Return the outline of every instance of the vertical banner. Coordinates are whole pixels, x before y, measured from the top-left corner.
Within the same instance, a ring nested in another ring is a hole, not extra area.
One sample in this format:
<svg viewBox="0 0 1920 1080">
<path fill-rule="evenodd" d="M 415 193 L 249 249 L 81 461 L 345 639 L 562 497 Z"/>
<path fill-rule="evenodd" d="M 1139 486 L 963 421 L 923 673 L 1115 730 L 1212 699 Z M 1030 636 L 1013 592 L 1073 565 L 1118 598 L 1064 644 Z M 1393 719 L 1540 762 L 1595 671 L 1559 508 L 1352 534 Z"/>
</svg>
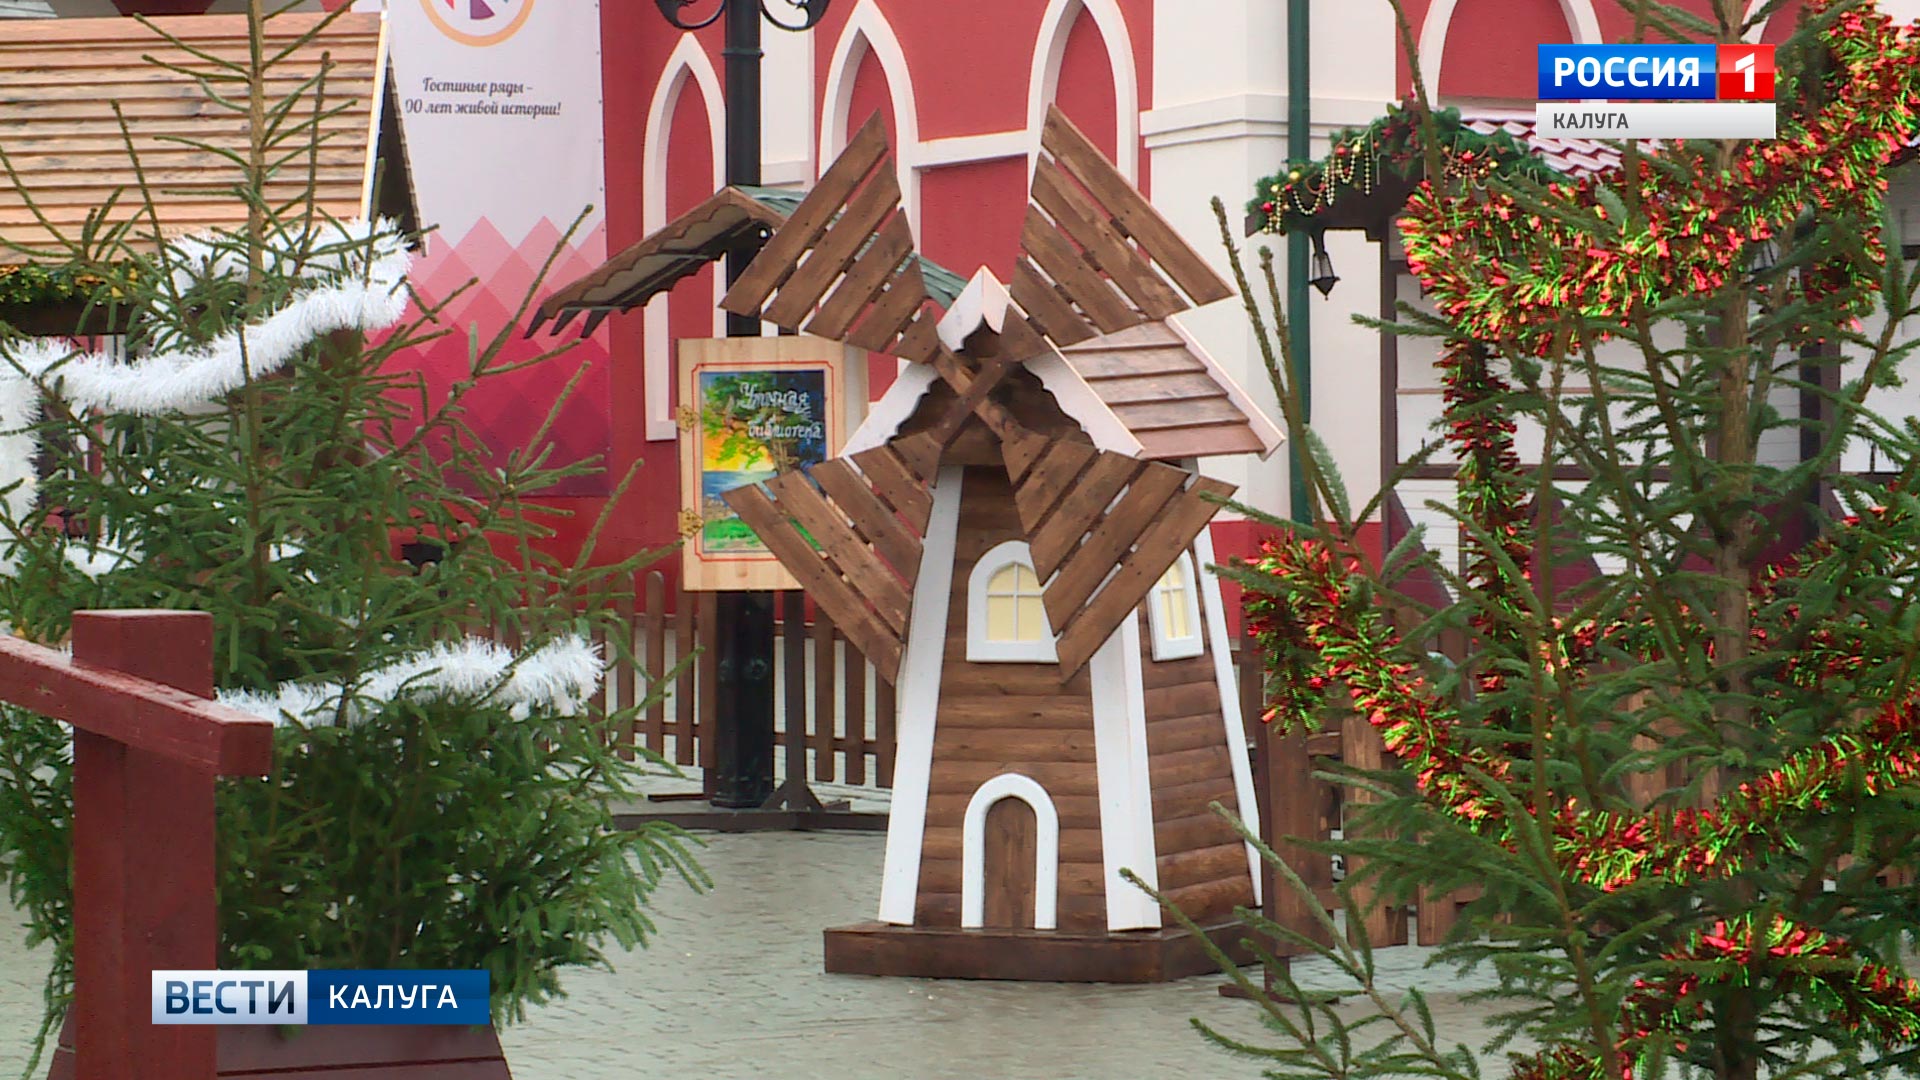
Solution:
<svg viewBox="0 0 1920 1080">
<path fill-rule="evenodd" d="M 413 281 L 427 304 L 449 301 L 441 320 L 456 331 L 421 350 L 417 360 L 438 401 L 471 367 L 468 325 L 478 326 L 482 345 L 512 319 L 565 233 L 583 211 L 594 208 L 558 254 L 534 300 L 603 263 L 606 250 L 599 1 L 595 0 L 388 0 L 395 98 L 423 227 L 433 230 Z M 608 337 L 604 328 L 556 360 L 488 380 L 466 398 L 467 421 L 498 455 L 528 444 L 575 373 L 587 366 L 548 436 L 554 465 L 607 457 L 610 445 Z M 605 495 L 614 481 L 603 474 L 570 479 L 549 495 Z M 558 339 L 522 340 L 516 332 L 499 359 L 504 362 L 531 359 Z"/>
</svg>

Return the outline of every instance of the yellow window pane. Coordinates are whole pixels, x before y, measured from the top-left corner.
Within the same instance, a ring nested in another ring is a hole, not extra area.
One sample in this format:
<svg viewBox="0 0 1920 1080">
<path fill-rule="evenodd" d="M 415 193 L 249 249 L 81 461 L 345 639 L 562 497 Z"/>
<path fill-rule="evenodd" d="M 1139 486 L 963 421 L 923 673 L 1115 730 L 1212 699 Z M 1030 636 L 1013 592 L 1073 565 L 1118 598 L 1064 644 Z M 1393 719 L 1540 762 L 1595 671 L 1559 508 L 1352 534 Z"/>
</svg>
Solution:
<svg viewBox="0 0 1920 1080">
<path fill-rule="evenodd" d="M 987 590 L 989 596 L 1011 596 L 1016 591 L 1019 579 L 1019 573 L 1023 568 L 1017 564 L 1009 564 L 995 571 L 989 579 Z"/>
<path fill-rule="evenodd" d="M 1018 641 L 1043 641 L 1047 633 L 1046 616 L 1041 598 L 1036 594 L 1021 596 L 1018 600 Z"/>
<path fill-rule="evenodd" d="M 1018 601 L 1014 597 L 989 595 L 986 601 L 986 640 L 998 642 L 1011 642 L 1020 640 L 1018 621 Z"/>
<path fill-rule="evenodd" d="M 1163 621 L 1166 637 L 1173 639 L 1182 639 L 1192 636 L 1192 631 L 1189 625 L 1184 590 L 1177 592 L 1169 590 L 1162 593 L 1166 605 Z"/>
</svg>

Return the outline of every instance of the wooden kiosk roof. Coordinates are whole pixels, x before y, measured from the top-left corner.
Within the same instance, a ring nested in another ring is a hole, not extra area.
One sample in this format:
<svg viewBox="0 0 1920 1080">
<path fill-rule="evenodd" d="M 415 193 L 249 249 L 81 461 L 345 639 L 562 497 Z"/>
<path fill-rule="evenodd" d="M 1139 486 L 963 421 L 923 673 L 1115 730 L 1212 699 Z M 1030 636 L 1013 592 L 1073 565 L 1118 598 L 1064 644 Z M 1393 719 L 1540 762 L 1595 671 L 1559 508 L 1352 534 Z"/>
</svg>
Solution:
<svg viewBox="0 0 1920 1080">
<path fill-rule="evenodd" d="M 54 238 L 39 215 L 72 240 L 89 217 L 118 198 L 105 218 L 110 224 L 134 220 L 145 212 L 134 168 L 136 158 L 150 188 L 162 233 L 177 234 L 244 225 L 248 209 L 233 193 L 243 174 L 235 161 L 180 141 L 191 140 L 242 153 L 247 145 L 247 115 L 211 99 L 192 73 L 214 74 L 221 69 L 133 18 L 0 20 L 0 145 L 11 171 L 0 170 L 0 235 L 15 244 L 38 248 Z M 375 166 L 383 125 L 397 132 L 396 116 L 382 124 L 386 96 L 387 45 L 384 18 L 376 13 L 338 15 L 308 41 L 300 42 L 328 17 L 322 14 L 286 14 L 268 22 L 270 54 L 297 45 L 272 73 L 268 95 L 286 94 L 323 74 L 298 108 L 324 110 L 314 183 L 317 208 L 343 220 L 374 213 Z M 152 23 L 203 54 L 244 63 L 248 55 L 247 18 L 238 15 L 156 18 Z M 298 200 L 305 190 L 307 156 L 302 152 L 267 190 L 274 200 Z M 383 209 L 411 209 L 404 174 L 383 181 Z M 0 264 L 27 261 L 19 252 L 0 251 Z M 395 146 L 394 165 L 404 173 L 404 157 Z M 214 89 L 229 90 L 234 84 L 214 82 Z"/>
<path fill-rule="evenodd" d="M 770 232 L 785 223 L 808 194 L 805 190 L 729 185 L 651 234 L 613 256 L 589 274 L 555 292 L 539 306 L 527 333 L 531 335 L 550 319 L 556 320 L 552 332 L 559 332 L 583 311 L 589 314 L 581 334 L 590 334 L 608 314 L 634 309 L 726 253 L 736 240 L 758 229 Z M 945 306 L 952 303 L 966 282 L 940 265 L 918 258 L 930 297 Z"/>
</svg>

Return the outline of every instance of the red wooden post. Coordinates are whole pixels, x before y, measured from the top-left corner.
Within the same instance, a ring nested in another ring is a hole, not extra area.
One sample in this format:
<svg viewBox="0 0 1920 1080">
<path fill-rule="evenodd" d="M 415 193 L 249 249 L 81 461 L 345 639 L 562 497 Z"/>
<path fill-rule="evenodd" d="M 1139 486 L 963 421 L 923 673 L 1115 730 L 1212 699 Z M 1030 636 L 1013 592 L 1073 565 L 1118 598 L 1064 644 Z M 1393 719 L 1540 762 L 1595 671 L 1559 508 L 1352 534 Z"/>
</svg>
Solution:
<svg viewBox="0 0 1920 1080">
<path fill-rule="evenodd" d="M 212 696 L 212 619 L 206 613 L 162 611 L 76 612 L 72 659 L 15 639 L 0 640 L 0 699 L 74 723 L 75 1075 L 92 1080 L 208 1080 L 215 1075 L 215 1028 L 151 1024 L 150 975 L 155 969 L 208 969 L 215 965 L 214 795 L 216 775 L 265 775 L 271 767 L 272 725 L 203 700 Z"/>
</svg>

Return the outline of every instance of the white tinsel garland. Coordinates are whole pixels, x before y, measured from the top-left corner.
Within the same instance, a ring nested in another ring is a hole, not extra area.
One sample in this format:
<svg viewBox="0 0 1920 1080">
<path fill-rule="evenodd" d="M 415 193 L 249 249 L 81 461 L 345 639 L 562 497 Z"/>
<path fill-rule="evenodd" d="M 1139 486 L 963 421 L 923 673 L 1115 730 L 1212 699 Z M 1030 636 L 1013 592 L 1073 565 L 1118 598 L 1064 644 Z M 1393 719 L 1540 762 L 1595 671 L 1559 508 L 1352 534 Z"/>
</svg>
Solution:
<svg viewBox="0 0 1920 1080">
<path fill-rule="evenodd" d="M 476 638 L 442 644 L 408 656 L 365 677 L 354 690 L 348 720 L 357 723 L 395 700 L 454 700 L 508 707 L 512 716 L 522 720 L 537 710 L 569 717 L 578 713 L 599 689 L 605 665 L 596 646 L 576 635 L 556 640 L 522 657 L 516 666 L 512 652 L 494 642 Z M 346 689 L 340 682 L 289 682 L 270 695 L 244 691 L 224 691 L 218 696 L 222 703 L 282 725 L 327 723 L 333 720 Z"/>
<path fill-rule="evenodd" d="M 395 223 L 384 219 L 319 225 L 313 237 L 296 236 L 269 247 L 268 266 L 292 274 L 297 259 L 299 278 L 310 283 L 268 316 L 226 332 L 206 344 L 149 355 L 130 363 L 103 353 L 79 352 L 66 343 L 42 339 L 18 339 L 0 344 L 0 485 L 11 520 L 24 524 L 38 495 L 34 461 L 39 445 L 31 427 L 38 421 L 43 387 L 80 410 L 98 414 L 157 415 L 205 406 L 244 386 L 247 380 L 277 372 L 316 338 L 342 330 L 376 331 L 394 325 L 404 314 L 409 298 L 404 286 L 412 258 Z M 165 254 L 178 286 L 244 272 L 244 262 L 232 239 L 192 237 L 171 241 Z M 11 569 L 11 554 L 0 553 L 0 570 Z"/>
</svg>

